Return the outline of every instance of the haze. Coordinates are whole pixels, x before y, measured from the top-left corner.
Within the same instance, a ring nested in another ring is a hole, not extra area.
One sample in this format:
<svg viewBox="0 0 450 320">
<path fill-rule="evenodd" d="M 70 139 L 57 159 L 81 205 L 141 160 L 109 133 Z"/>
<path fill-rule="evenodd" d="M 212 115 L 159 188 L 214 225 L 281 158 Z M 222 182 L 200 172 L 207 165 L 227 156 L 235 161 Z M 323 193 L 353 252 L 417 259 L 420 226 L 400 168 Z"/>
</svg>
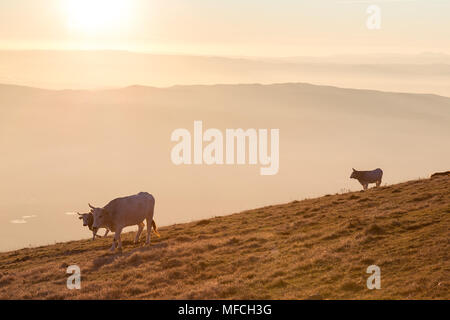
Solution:
<svg viewBox="0 0 450 320">
<path fill-rule="evenodd" d="M 168 89 L 138 87 L 94 92 L 80 91 L 47 91 L 21 87 L 1 86 L 0 146 L 3 151 L 0 172 L 3 182 L 0 186 L 2 231 L 0 241 L 3 249 L 33 244 L 89 237 L 89 232 L 76 217 L 63 213 L 77 211 L 88 211 L 87 202 L 103 207 L 110 199 L 144 190 L 156 195 L 156 220 L 159 226 L 236 212 L 240 210 L 314 196 L 359 189 L 359 183 L 349 179 L 352 167 L 363 169 L 382 167 L 385 172 L 384 184 L 427 176 L 433 172 L 446 169 L 450 159 L 450 149 L 445 147 L 450 139 L 449 118 L 450 98 L 427 95 L 400 94 L 321 87 L 304 84 L 265 85 L 178 86 Z M 170 152 L 175 143 L 170 141 L 171 132 L 177 128 L 185 128 L 193 132 L 193 120 L 202 119 L 205 128 L 269 128 L 280 128 L 280 170 L 276 176 L 260 176 L 259 165 L 229 166 L 175 166 L 170 159 Z M 25 215 L 37 215 L 23 224 L 10 222 Z"/>
<path fill-rule="evenodd" d="M 448 1 L 372 1 L 383 9 L 381 30 L 367 30 L 367 1 L 312 1 L 290 0 L 230 1 L 175 0 L 171 1 L 117 0 L 3 0 L 0 4 L 0 194 L 0 250 L 90 237 L 90 233 L 72 213 L 88 211 L 87 202 L 101 207 L 114 198 L 147 190 L 156 197 L 155 219 L 158 226 L 200 219 L 304 198 L 360 189 L 360 185 L 349 178 L 352 167 L 362 170 L 382 167 L 385 173 L 383 185 L 429 176 L 432 172 L 448 170 L 450 129 L 450 26 Z M 258 166 L 175 166 L 170 160 L 171 132 L 179 127 L 193 131 L 193 120 L 202 120 L 205 128 L 280 129 L 280 169 L 276 176 L 260 176 Z"/>
</svg>

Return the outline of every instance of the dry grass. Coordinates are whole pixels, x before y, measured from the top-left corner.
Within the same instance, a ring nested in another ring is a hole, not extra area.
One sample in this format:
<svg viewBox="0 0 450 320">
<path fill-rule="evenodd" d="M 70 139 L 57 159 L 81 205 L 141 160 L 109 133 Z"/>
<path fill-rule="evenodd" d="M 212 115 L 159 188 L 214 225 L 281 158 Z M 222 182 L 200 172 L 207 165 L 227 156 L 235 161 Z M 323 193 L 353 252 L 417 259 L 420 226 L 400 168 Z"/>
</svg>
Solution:
<svg viewBox="0 0 450 320">
<path fill-rule="evenodd" d="M 75 241 L 36 248 L 0 253 L 0 299 L 169 299 L 303 299 L 307 298 L 346 299 L 449 299 L 449 285 L 450 176 L 440 176 L 432 179 L 418 180 L 362 192 L 339 194 L 251 210 L 227 216 L 161 228 L 161 239 L 153 238 L 151 247 L 132 245 L 133 232 L 124 235 L 124 251 L 121 255 L 108 253 L 111 237 L 106 239 Z M 68 290 L 66 286 L 66 267 L 72 264 L 80 265 L 82 272 L 82 290 Z M 373 263 L 381 268 L 382 290 L 367 290 L 365 269 Z"/>
</svg>

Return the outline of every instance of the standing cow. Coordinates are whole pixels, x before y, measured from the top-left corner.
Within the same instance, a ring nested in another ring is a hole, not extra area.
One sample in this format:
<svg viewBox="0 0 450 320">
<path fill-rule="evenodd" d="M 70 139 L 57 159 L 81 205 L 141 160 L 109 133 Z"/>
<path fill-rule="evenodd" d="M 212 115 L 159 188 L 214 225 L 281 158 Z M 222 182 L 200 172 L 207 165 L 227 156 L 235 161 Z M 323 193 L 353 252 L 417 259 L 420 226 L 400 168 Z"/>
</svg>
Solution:
<svg viewBox="0 0 450 320">
<path fill-rule="evenodd" d="M 350 178 L 357 179 L 366 191 L 369 183 L 376 183 L 376 187 L 380 186 L 380 185 L 382 181 L 383 171 L 379 168 L 376 169 L 371 171 L 358 171 L 353 168 L 353 171 L 350 177 Z"/>
<path fill-rule="evenodd" d="M 150 243 L 152 226 L 158 237 L 160 235 L 157 231 L 155 222 L 153 221 L 155 200 L 151 194 L 144 192 L 138 193 L 140 194 L 115 199 L 110 202 L 103 208 L 96 208 L 90 205 L 94 218 L 93 227 L 94 233 L 100 228 L 105 227 L 114 232 L 115 232 L 111 251 L 114 251 L 116 247 L 116 242 L 118 242 L 118 250 L 122 250 L 122 244 L 120 236 L 123 229 L 128 226 L 137 225 L 138 229 L 134 243 L 136 244 L 144 227 L 143 221 L 146 220 L 147 228 L 147 233 L 146 244 Z"/>
</svg>

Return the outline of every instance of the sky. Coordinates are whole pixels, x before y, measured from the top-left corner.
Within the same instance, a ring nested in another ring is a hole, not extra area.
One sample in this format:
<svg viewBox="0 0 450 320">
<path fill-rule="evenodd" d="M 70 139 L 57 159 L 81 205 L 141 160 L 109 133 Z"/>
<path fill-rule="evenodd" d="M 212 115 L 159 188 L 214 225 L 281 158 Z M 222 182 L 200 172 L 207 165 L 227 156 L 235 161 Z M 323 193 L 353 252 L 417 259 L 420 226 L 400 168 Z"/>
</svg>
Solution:
<svg viewBox="0 0 450 320">
<path fill-rule="evenodd" d="M 408 53 L 435 52 L 450 53 L 450 0 L 392 0 L 376 1 L 354 0 L 228 0 L 224 1 L 204 0 L 173 0 L 169 1 L 143 0 L 1 0 L 0 5 L 0 49 L 113 49 L 165 53 L 180 53 L 213 55 L 260 56 L 325 55 L 347 53 Z M 366 26 L 368 5 L 378 5 L 381 10 L 381 29 L 369 30 Z"/>
</svg>

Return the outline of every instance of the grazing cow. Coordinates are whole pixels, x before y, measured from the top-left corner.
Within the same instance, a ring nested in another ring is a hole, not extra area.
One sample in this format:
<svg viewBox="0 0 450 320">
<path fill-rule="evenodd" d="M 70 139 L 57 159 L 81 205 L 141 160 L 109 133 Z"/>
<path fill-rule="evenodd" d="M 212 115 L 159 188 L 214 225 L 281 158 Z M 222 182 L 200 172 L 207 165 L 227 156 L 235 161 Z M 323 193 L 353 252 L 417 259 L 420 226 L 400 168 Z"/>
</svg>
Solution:
<svg viewBox="0 0 450 320">
<path fill-rule="evenodd" d="M 369 183 L 376 183 L 376 187 L 380 186 L 380 185 L 382 181 L 383 171 L 379 168 L 376 169 L 371 171 L 358 171 L 353 168 L 353 171 L 350 177 L 350 178 L 357 179 L 366 191 Z"/>
<path fill-rule="evenodd" d="M 155 200 L 151 194 L 144 192 L 138 193 L 140 194 L 115 199 L 111 201 L 103 208 L 96 208 L 90 205 L 94 219 L 93 226 L 94 234 L 100 227 L 106 227 L 115 233 L 111 249 L 111 251 L 114 251 L 116 247 L 116 242 L 119 242 L 117 247 L 121 252 L 122 244 L 120 236 L 123 229 L 128 226 L 137 225 L 138 229 L 134 242 L 136 244 L 144 227 L 143 221 L 146 220 L 147 228 L 147 233 L 146 244 L 150 244 L 151 232 L 152 228 L 159 238 L 159 234 L 157 231 L 155 222 L 153 221 Z"/>
<path fill-rule="evenodd" d="M 91 230 L 93 233 L 93 240 L 94 240 L 96 236 L 101 238 L 101 236 L 100 235 L 96 235 L 96 231 L 94 234 L 93 228 L 93 224 L 94 220 L 92 212 L 88 213 L 81 214 L 77 212 L 77 215 L 78 213 L 80 221 L 82 218 L 83 222 L 83 226 L 88 226 L 89 230 Z M 109 229 L 106 228 L 106 233 L 105 231 L 104 237 L 106 237 L 109 232 Z"/>
</svg>

